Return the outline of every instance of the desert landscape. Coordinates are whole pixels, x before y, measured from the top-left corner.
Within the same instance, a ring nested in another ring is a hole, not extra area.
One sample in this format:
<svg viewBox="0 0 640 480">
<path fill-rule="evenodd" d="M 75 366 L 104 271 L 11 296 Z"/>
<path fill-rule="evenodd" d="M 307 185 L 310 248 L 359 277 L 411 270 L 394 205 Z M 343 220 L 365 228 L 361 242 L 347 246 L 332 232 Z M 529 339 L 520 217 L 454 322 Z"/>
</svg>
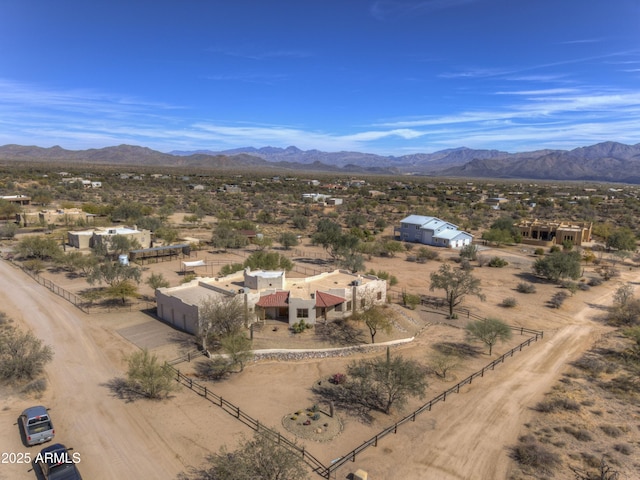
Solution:
<svg viewBox="0 0 640 480">
<path fill-rule="evenodd" d="M 251 435 L 251 429 L 183 386 L 162 402 L 119 399 L 112 383 L 126 372 L 125 356 L 140 348 L 148 348 L 163 360 L 170 360 L 194 349 L 194 340 L 135 308 L 86 314 L 38 284 L 9 262 L 0 262 L 3 310 L 17 323 L 36 333 L 55 349 L 55 357 L 47 369 L 48 390 L 30 399 L 5 387 L 0 415 L 4 430 L 13 433 L 0 439 L 3 452 L 35 451 L 24 449 L 14 424 L 20 411 L 33 402 L 50 406 L 58 439 L 81 453 L 80 471 L 88 478 L 172 478 L 202 464 L 208 455 Z M 407 424 L 339 469 L 335 478 L 348 478 L 357 468 L 369 472 L 369 478 L 454 479 L 521 478 L 510 451 L 535 417 L 534 406 L 542 401 L 578 358 L 613 330 L 602 323 L 603 309 L 610 305 L 613 292 L 621 284 L 634 284 L 639 280 L 635 265 L 623 270 L 621 277 L 570 297 L 560 309 L 550 309 L 545 303 L 559 286 L 538 281 L 535 295 L 515 294 L 515 286 L 521 278 L 531 279 L 532 248 L 480 248 L 484 256 L 498 255 L 510 262 L 505 268 L 475 267 L 472 273 L 480 279 L 485 301 L 468 296 L 463 307 L 478 315 L 497 317 L 514 326 L 544 331 L 544 338 L 517 353 L 494 370 Z M 446 381 L 431 375 L 425 399 L 412 399 L 404 410 L 387 415 L 375 413 L 367 420 L 337 410 L 342 430 L 328 439 L 298 438 L 284 427 L 282 419 L 292 412 L 309 407 L 318 401 L 310 390 L 314 382 L 346 369 L 353 356 L 287 361 L 261 361 L 248 364 L 244 371 L 219 382 L 206 382 L 209 388 L 258 420 L 300 444 L 327 465 L 448 388 L 526 339 L 517 334 L 508 342 L 496 345 L 490 358 L 483 344 L 476 344 L 480 354 L 467 358 Z M 414 340 L 391 349 L 393 353 L 426 363 L 434 345 L 444 342 L 465 342 L 465 319 L 447 320 L 446 311 L 420 306 L 414 311 L 397 304 L 391 306 L 395 320 L 392 333 L 379 333 L 376 343 L 413 336 Z M 402 290 L 436 296 L 438 292 L 429 292 L 429 274 L 458 255 L 456 251 L 445 251 L 439 260 L 421 264 L 397 258 L 375 258 L 367 266 L 392 273 L 399 281 L 391 296 Z M 294 336 L 285 328 L 256 330 L 253 348 L 323 348 L 311 331 Z M 173 282 L 179 280 L 181 260 L 145 265 L 145 273 L 160 272 Z M 0 470 L 0 479 L 34 478 L 27 464 L 4 464 Z M 71 291 L 75 283 L 63 274 L 44 273 L 47 278 Z M 196 378 L 197 363 L 206 359 L 175 365 L 182 373 Z M 636 467 L 631 454 L 616 467 L 630 476 Z M 518 306 L 507 309 L 500 305 L 504 298 L 517 296 Z M 218 253 L 199 251 L 196 258 L 220 258 Z M 320 253 L 319 247 L 303 245 L 305 251 Z M 593 275 L 592 268 L 585 268 L 584 276 Z M 630 433 L 637 443 L 638 432 Z M 557 474 L 553 478 L 574 478 Z"/>
</svg>

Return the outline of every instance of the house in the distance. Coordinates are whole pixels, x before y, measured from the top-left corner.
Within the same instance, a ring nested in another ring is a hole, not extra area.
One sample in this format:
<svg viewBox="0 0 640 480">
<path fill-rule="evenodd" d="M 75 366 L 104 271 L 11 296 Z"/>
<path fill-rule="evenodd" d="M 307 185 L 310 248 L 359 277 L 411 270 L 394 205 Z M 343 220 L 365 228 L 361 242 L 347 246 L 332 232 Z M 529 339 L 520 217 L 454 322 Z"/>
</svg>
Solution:
<svg viewBox="0 0 640 480">
<path fill-rule="evenodd" d="M 134 224 L 133 228 L 123 227 L 118 227 L 96 228 L 79 231 L 69 231 L 67 234 L 67 244 L 78 249 L 87 249 L 92 248 L 98 243 L 103 242 L 116 235 L 124 236 L 131 240 L 136 239 L 142 248 L 149 248 L 151 245 L 151 233 L 149 230 L 139 229 Z"/>
<path fill-rule="evenodd" d="M 401 241 L 420 243 L 426 245 L 453 248 L 460 248 L 472 242 L 473 236 L 466 232 L 459 230 L 457 226 L 436 217 L 417 215 L 411 215 L 401 220 L 400 227 L 394 227 L 394 236 Z"/>
</svg>

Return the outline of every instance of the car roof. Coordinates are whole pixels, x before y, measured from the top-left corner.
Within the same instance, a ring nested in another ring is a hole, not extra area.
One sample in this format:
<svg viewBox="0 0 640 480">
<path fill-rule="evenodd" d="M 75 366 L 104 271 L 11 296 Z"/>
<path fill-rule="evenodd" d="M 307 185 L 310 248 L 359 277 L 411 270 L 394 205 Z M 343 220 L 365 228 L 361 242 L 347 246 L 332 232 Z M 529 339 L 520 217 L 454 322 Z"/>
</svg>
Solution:
<svg viewBox="0 0 640 480">
<path fill-rule="evenodd" d="M 40 453 L 52 452 L 54 451 L 63 450 L 67 450 L 66 446 L 60 443 L 55 443 L 43 448 Z"/>
<path fill-rule="evenodd" d="M 48 416 L 48 414 L 47 409 L 43 406 L 34 406 L 29 408 L 28 408 L 23 411 L 23 415 L 25 415 L 28 417 L 44 416 Z"/>
</svg>

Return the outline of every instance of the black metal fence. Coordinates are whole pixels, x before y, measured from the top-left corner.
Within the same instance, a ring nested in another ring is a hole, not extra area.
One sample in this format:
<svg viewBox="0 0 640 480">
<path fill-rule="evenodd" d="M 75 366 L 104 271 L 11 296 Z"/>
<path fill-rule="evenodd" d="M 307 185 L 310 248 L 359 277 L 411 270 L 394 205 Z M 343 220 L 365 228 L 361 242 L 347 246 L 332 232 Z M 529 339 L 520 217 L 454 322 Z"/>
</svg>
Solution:
<svg viewBox="0 0 640 480">
<path fill-rule="evenodd" d="M 86 301 L 79 296 L 59 286 L 47 279 L 25 268 L 21 268 L 23 271 L 40 284 L 44 286 L 57 295 L 68 301 L 85 313 L 89 313 L 86 305 Z"/>
</svg>

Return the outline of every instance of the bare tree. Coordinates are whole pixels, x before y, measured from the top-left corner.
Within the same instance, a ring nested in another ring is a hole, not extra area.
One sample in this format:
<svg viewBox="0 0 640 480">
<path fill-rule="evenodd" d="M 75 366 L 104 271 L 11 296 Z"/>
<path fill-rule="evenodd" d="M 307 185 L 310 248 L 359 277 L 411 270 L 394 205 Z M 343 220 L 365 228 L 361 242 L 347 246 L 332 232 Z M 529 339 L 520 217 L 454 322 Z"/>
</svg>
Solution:
<svg viewBox="0 0 640 480">
<path fill-rule="evenodd" d="M 460 359 L 458 356 L 441 352 L 436 352 L 428 358 L 428 362 L 429 368 L 434 374 L 443 379 L 446 379 L 450 371 L 456 368 L 460 365 Z"/>
<path fill-rule="evenodd" d="M 589 473 L 584 470 L 573 467 L 569 467 L 572 472 L 574 473 L 576 480 L 617 480 L 619 477 L 619 472 L 615 470 L 608 464 L 603 455 L 603 457 L 597 471 Z"/>
</svg>

